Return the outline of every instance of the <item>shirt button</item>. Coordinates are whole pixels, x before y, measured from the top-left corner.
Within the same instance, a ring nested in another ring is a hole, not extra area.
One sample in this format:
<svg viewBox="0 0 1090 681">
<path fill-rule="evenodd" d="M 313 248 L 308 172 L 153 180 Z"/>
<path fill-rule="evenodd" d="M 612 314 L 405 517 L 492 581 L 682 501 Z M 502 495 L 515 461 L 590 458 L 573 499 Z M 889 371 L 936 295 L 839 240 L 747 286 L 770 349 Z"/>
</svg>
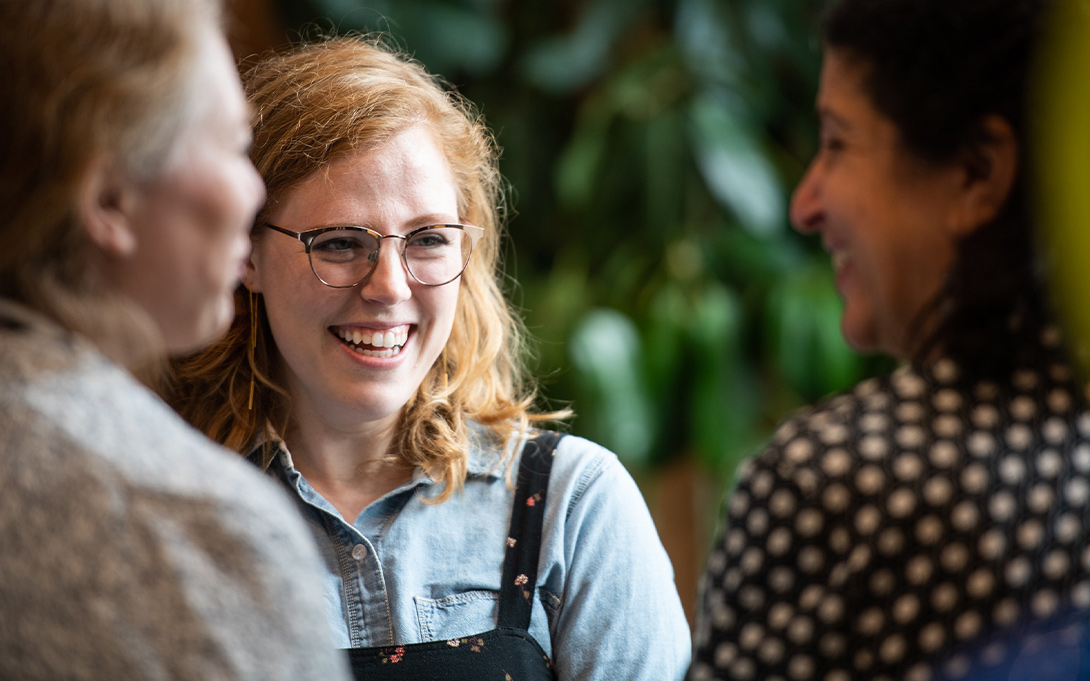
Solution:
<svg viewBox="0 0 1090 681">
<path fill-rule="evenodd" d="M 367 554 L 367 548 L 362 544 L 357 544 L 353 549 L 351 554 L 354 559 L 358 561 L 361 561 L 366 558 Z"/>
</svg>

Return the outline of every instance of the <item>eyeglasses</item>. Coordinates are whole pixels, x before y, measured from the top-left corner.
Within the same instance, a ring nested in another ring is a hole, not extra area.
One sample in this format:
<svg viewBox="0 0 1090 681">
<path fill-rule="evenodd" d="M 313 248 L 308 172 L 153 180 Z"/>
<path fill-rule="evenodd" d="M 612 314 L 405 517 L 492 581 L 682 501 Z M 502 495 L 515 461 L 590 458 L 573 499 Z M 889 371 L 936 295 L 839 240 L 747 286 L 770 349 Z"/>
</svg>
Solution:
<svg viewBox="0 0 1090 681">
<path fill-rule="evenodd" d="M 429 286 L 440 286 L 450 283 L 459 277 L 468 264 L 471 253 L 484 232 L 483 228 L 466 224 L 446 224 L 421 227 L 405 235 L 382 235 L 371 229 L 359 226 L 330 226 L 295 232 L 266 222 L 268 228 L 299 240 L 304 245 L 313 273 L 324 285 L 335 288 L 353 288 L 369 276 L 377 264 L 382 243 L 386 239 L 401 239 L 400 257 L 407 271 L 418 283 Z"/>
</svg>

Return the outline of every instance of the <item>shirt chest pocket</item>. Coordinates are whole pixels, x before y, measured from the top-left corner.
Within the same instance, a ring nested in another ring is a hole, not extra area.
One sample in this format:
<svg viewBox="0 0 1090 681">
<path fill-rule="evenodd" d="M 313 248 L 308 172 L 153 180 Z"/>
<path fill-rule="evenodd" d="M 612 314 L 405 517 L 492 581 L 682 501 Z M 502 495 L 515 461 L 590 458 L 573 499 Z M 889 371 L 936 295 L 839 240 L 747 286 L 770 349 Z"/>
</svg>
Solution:
<svg viewBox="0 0 1090 681">
<path fill-rule="evenodd" d="M 440 599 L 414 597 L 420 641 L 448 640 L 481 633 L 494 629 L 498 618 L 498 608 L 499 594 L 493 591 L 483 590 L 476 590 L 453 595 Z"/>
</svg>

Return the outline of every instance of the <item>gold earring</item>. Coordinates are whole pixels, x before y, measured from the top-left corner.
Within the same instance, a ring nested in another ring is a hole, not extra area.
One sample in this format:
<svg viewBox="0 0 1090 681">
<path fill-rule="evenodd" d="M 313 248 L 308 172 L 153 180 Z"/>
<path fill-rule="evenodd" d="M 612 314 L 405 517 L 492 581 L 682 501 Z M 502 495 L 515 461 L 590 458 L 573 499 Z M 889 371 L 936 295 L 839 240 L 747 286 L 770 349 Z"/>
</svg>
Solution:
<svg viewBox="0 0 1090 681">
<path fill-rule="evenodd" d="M 255 388 L 255 378 L 256 368 L 254 355 L 257 341 L 258 321 L 254 292 L 249 290 L 250 314 L 250 341 L 248 349 L 248 356 L 251 372 L 249 392 L 248 410 L 252 410 L 253 399 Z"/>
</svg>

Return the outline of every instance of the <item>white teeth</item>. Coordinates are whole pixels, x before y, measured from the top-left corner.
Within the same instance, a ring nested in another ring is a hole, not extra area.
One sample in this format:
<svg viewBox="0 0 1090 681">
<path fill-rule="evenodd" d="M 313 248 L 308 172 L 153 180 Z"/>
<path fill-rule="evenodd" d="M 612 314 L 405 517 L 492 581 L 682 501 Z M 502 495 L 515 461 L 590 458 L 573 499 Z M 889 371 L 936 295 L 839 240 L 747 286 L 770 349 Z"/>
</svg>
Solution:
<svg viewBox="0 0 1090 681">
<path fill-rule="evenodd" d="M 408 326 L 403 326 L 385 331 L 378 330 L 374 331 L 359 328 L 349 329 L 338 327 L 332 328 L 337 336 L 353 346 L 354 351 L 370 356 L 389 357 L 398 353 L 408 340 Z"/>
</svg>

